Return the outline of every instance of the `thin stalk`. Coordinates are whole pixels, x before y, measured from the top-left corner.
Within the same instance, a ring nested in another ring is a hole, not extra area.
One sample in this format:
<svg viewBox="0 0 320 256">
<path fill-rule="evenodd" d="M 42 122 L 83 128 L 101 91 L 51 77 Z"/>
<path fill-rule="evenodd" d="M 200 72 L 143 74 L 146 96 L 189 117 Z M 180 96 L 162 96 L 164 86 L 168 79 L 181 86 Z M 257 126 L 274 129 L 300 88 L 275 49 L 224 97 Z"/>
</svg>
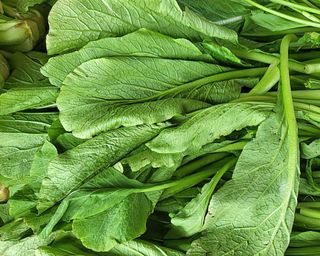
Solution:
<svg viewBox="0 0 320 256">
<path fill-rule="evenodd" d="M 300 136 L 301 136 L 301 131 L 305 132 L 306 134 L 304 135 L 312 135 L 319 136 L 320 138 L 320 129 L 315 127 L 315 126 L 309 124 L 303 123 L 298 123 L 298 127 Z M 319 179 L 320 177 L 320 172 L 319 174 Z M 314 172 L 313 173 L 314 175 Z"/>
<path fill-rule="evenodd" d="M 280 12 L 276 11 L 264 6 L 257 3 L 251 0 L 244 0 L 244 1 L 253 6 L 259 9 L 274 15 L 280 17 L 297 23 L 302 25 L 309 26 L 313 27 L 320 28 L 320 23 L 309 21 L 291 16 Z"/>
<path fill-rule="evenodd" d="M 236 164 L 237 160 L 237 158 L 233 157 L 229 157 L 219 162 L 217 162 L 218 170 L 211 166 L 204 170 L 198 173 L 188 176 L 176 181 L 172 181 L 170 186 L 167 186 L 167 189 L 162 193 L 160 201 L 161 200 L 162 200 L 172 196 L 173 195 L 186 189 L 194 186 L 218 172 L 222 169 L 226 169 L 228 170 L 232 168 Z M 221 167 L 220 167 L 223 163 L 227 163 Z"/>
<path fill-rule="evenodd" d="M 272 2 L 280 4 L 284 6 L 301 10 L 316 14 L 319 14 L 320 16 L 320 10 L 318 9 L 317 9 L 310 7 L 294 3 L 288 1 L 280 0 L 269 0 Z"/>
<path fill-rule="evenodd" d="M 286 250 L 285 255 L 286 256 L 319 256 L 320 254 L 320 247 L 314 246 L 310 247 L 293 248 L 291 247 Z"/>
<path fill-rule="evenodd" d="M 298 203 L 297 208 L 298 209 L 303 208 L 301 207 L 316 208 L 320 208 L 320 202 L 316 202 L 318 201 L 314 202 L 302 202 Z"/>
<path fill-rule="evenodd" d="M 300 214 L 308 217 L 320 219 L 320 212 L 319 210 L 310 208 L 309 208 L 304 207 L 300 208 Z"/>
<path fill-rule="evenodd" d="M 296 213 L 295 216 L 294 225 L 303 228 L 313 230 L 320 230 L 320 222 L 318 218 L 313 218 L 302 215 L 298 213 Z"/>
<path fill-rule="evenodd" d="M 304 52 L 294 53 L 289 54 L 290 58 L 294 59 L 298 61 L 305 61 L 316 58 L 320 58 L 320 51 L 308 51 Z"/>
<path fill-rule="evenodd" d="M 312 8 L 319 8 L 317 6 L 307 0 L 300 0 L 308 6 Z"/>
<path fill-rule="evenodd" d="M 280 88 L 280 97 L 282 102 L 284 118 L 284 122 L 286 123 L 287 129 L 288 146 L 289 150 L 287 166 L 287 170 L 288 175 L 287 184 L 284 184 L 284 187 L 291 188 L 296 184 L 297 170 L 297 163 L 300 159 L 299 154 L 299 150 L 298 129 L 295 114 L 290 82 L 289 63 L 289 58 L 288 54 L 289 50 L 289 45 L 292 40 L 296 39 L 296 36 L 292 35 L 286 35 L 283 39 L 281 43 L 280 50 Z M 291 199 L 292 193 L 288 192 L 286 196 L 285 204 L 289 206 Z"/>
<path fill-rule="evenodd" d="M 196 170 L 210 164 L 222 159 L 228 156 L 230 154 L 226 153 L 217 153 L 213 154 L 208 154 L 191 162 L 184 165 L 177 169 L 173 176 L 176 178 L 181 178 L 188 175 L 192 173 Z"/>
<path fill-rule="evenodd" d="M 206 77 L 190 82 L 181 85 L 176 87 L 147 98 L 135 100 L 129 100 L 125 101 L 125 104 L 133 104 L 165 98 L 168 96 L 173 96 L 188 90 L 195 89 L 199 88 L 205 85 L 210 83 L 224 81 L 232 79 L 252 77 L 256 77 L 263 76 L 267 69 L 267 68 L 263 67 L 261 68 L 255 68 L 239 70 L 223 72 Z M 119 101 L 120 105 L 124 101 Z M 115 100 L 114 103 L 118 103 Z"/>
<path fill-rule="evenodd" d="M 243 141 L 239 141 L 225 146 L 214 151 L 214 152 L 218 153 L 219 152 L 227 152 L 238 151 L 243 150 L 243 149 L 247 144 L 250 140 L 241 140 Z"/>
<path fill-rule="evenodd" d="M 175 95 L 180 93 L 184 91 L 187 91 L 191 89 L 195 89 L 207 84 L 215 82 L 223 81 L 233 79 L 239 78 L 254 77 L 261 76 L 266 72 L 267 68 L 262 67 L 264 68 L 255 68 L 239 70 L 231 71 L 215 74 L 211 76 L 199 79 L 182 85 L 166 91 L 166 92 L 160 94 L 160 95 L 152 97 L 153 98 L 162 98 L 168 95 Z"/>
<path fill-rule="evenodd" d="M 320 100 L 320 90 L 295 90 L 291 92 L 294 99 L 301 99 L 316 100 Z M 277 94 L 277 92 L 268 92 L 266 95 L 276 96 Z M 249 95 L 251 94 L 246 94 Z"/>
<path fill-rule="evenodd" d="M 275 56 L 261 52 L 251 51 L 240 49 L 231 49 L 232 52 L 238 56 L 238 57 L 255 61 L 262 63 L 271 64 L 278 62 L 279 62 L 279 57 Z M 310 67 L 308 66 L 312 64 L 304 64 L 293 60 L 289 60 L 289 69 L 293 71 L 299 72 L 301 73 L 310 74 L 316 70 L 319 70 L 314 67 Z"/>
<path fill-rule="evenodd" d="M 251 34 L 249 33 L 242 33 L 241 35 L 246 37 L 257 38 L 263 39 L 261 38 L 277 37 L 282 36 L 286 34 L 302 34 L 308 32 L 320 32 L 320 28 L 306 27 L 300 27 L 302 28 L 297 28 L 284 30 L 280 31 L 273 31 L 267 32 L 269 31 L 264 32 Z"/>
<path fill-rule="evenodd" d="M 278 62 L 274 62 L 276 63 L 271 64 L 262 78 L 257 84 L 248 94 L 249 96 L 254 95 L 262 95 L 269 91 L 272 88 L 279 82 L 280 76 L 280 72 L 278 66 Z"/>
<path fill-rule="evenodd" d="M 276 103 L 277 100 L 276 95 L 253 96 L 247 96 L 243 94 L 242 94 L 240 98 L 230 101 L 234 103 L 239 102 L 261 102 Z M 320 114 L 320 107 L 311 104 L 305 99 L 294 99 L 293 106 L 298 110 L 304 110 L 308 112 L 310 112 L 314 114 Z M 318 101 L 320 100 L 315 100 Z"/>
</svg>

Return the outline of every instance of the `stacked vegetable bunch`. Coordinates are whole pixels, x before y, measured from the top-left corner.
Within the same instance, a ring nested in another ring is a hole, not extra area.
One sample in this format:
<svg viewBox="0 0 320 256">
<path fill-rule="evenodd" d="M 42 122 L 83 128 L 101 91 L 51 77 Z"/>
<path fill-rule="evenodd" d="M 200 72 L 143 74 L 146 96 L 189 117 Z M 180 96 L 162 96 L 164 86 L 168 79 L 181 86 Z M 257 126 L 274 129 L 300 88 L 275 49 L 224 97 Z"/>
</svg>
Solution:
<svg viewBox="0 0 320 256">
<path fill-rule="evenodd" d="M 8 53 L 8 50 L 27 50 L 23 40 L 12 45 L 1 42 L 12 71 L 0 93 L 0 175 L 1 191 L 0 220 L 0 254 L 4 256 L 35 255 L 48 256 L 83 255 L 142 256 L 218 255 L 320 255 L 320 187 L 319 183 L 320 151 L 320 2 L 316 0 L 255 0 L 177 0 L 57 0 L 49 14 L 49 32 L 46 39 L 47 56 L 33 37 L 32 43 L 42 52 Z M 3 25 L 20 22 L 26 26 L 35 20 L 28 17 L 47 4 L 33 6 L 45 1 L 16 1 L 10 6 L 3 1 L 5 14 L 14 18 Z M 7 62 L 1 57 L 0 72 L 3 80 L 9 75 Z M 11 15 L 5 12 L 26 4 L 28 13 Z M 19 32 L 8 32 L 11 37 Z"/>
</svg>

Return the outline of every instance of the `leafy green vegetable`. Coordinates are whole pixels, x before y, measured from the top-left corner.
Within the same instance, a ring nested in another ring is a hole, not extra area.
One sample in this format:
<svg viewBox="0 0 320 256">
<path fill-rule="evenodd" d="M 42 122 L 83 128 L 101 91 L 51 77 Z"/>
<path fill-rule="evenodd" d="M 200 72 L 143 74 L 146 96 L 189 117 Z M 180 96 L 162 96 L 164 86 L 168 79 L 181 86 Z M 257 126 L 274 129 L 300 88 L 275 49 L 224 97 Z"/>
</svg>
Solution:
<svg viewBox="0 0 320 256">
<path fill-rule="evenodd" d="M 160 57 L 166 59 L 181 59 L 205 61 L 211 62 L 212 60 L 209 55 L 203 54 L 196 46 L 186 39 L 176 39 L 142 28 L 132 33 L 119 37 L 109 38 L 109 37 L 90 42 L 78 51 L 58 56 L 51 58 L 47 64 L 42 69 L 42 73 L 48 77 L 52 84 L 59 86 L 62 84 L 67 75 L 73 71 L 78 66 L 87 61 L 103 57 L 117 57 L 124 56 L 147 57 Z"/>
<path fill-rule="evenodd" d="M 294 217 L 294 210 L 297 202 L 298 178 L 298 144 L 297 129 L 290 88 L 287 51 L 288 45 L 292 37 L 288 36 L 283 39 L 281 54 L 281 73 L 280 104 L 275 112 L 258 127 L 256 138 L 247 144 L 239 158 L 231 181 L 227 182 L 212 198 L 204 227 L 203 236 L 193 242 L 188 255 L 202 255 L 215 252 L 220 254 L 237 253 L 245 252 L 251 254 L 275 255 L 284 253 L 289 243 L 289 237 Z"/>
<path fill-rule="evenodd" d="M 208 104 L 202 101 L 207 99 L 216 102 L 225 102 L 233 93 L 235 98 L 240 88 L 234 82 L 226 86 L 220 86 L 212 82 L 209 77 L 226 70 L 222 67 L 215 65 L 192 61 L 162 59 L 158 58 L 148 58 L 123 57 L 119 58 L 109 58 L 95 59 L 82 64 L 66 77 L 57 101 L 60 112 L 60 120 L 65 129 L 82 138 L 87 138 L 103 131 L 112 129 L 122 126 L 130 126 L 144 124 L 150 124 L 168 120 L 176 116 L 181 115 L 209 106 Z M 167 95 L 176 95 L 184 91 L 186 96 L 156 100 Z M 197 92 L 193 90 L 201 85 Z M 195 88 L 187 88 L 193 84 Z M 126 76 L 122 73 L 126 69 Z M 93 110 L 96 116 L 91 115 Z"/>
<path fill-rule="evenodd" d="M 217 25 L 189 10 L 182 11 L 175 0 L 171 0 L 164 2 L 158 0 L 148 1 L 129 1 L 127 0 L 102 2 L 95 0 L 90 1 L 68 1 L 68 8 L 64 8 L 64 1 L 58 1 L 52 8 L 49 18 L 49 23 L 50 29 L 47 40 L 47 45 L 49 54 L 54 54 L 80 48 L 90 41 L 108 37 L 122 36 L 141 28 L 145 28 L 175 37 L 183 37 L 199 40 L 204 37 L 215 37 L 228 40 L 235 42 L 238 36 L 233 31 L 221 26 Z"/>
<path fill-rule="evenodd" d="M 148 143 L 147 146 L 152 150 L 161 153 L 195 152 L 205 145 L 223 136 L 228 135 L 234 131 L 240 130 L 246 127 L 259 125 L 269 114 L 270 106 L 268 105 L 259 105 L 247 103 L 230 103 L 226 104 L 222 104 L 208 108 L 199 112 L 180 126 L 167 129 L 160 133 L 160 135 L 154 140 Z M 228 113 L 232 113 L 237 116 L 236 120 Z M 179 138 L 179 140 L 174 140 L 174 138 Z M 230 118 L 232 118 L 232 123 L 230 119 Z"/>
<path fill-rule="evenodd" d="M 316 0 L 228 0 L 191 1 L 187 0 L 85 0 L 1 0 L 0 5 L 0 255 L 36 256 L 103 256 L 262 255 L 319 255 L 320 205 L 320 159 L 319 155 L 320 117 L 320 42 L 320 2 Z"/>
<path fill-rule="evenodd" d="M 82 185 L 88 179 L 98 174 L 101 168 L 110 167 L 141 144 L 151 139 L 164 128 L 165 125 L 153 126 L 146 126 L 123 128 L 118 129 L 104 133 L 60 155 L 49 164 L 47 175 L 43 180 L 41 188 L 38 196 L 39 198 L 38 208 L 40 212 L 44 211 Z M 89 162 L 84 159 L 88 157 Z"/>
</svg>

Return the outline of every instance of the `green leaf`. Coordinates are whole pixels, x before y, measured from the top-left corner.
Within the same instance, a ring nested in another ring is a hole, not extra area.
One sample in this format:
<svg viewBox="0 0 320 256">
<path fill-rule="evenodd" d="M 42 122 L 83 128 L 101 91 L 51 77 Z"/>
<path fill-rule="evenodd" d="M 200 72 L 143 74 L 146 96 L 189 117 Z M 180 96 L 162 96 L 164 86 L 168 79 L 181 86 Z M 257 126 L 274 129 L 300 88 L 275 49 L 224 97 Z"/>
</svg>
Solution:
<svg viewBox="0 0 320 256">
<path fill-rule="evenodd" d="M 295 211 L 297 184 L 295 170 L 289 169 L 288 155 L 292 152 L 289 148 L 285 127 L 282 123 L 282 117 L 278 114 L 274 114 L 265 121 L 259 127 L 256 138 L 245 147 L 236 166 L 232 180 L 226 183 L 213 197 L 210 203 L 209 213 L 206 219 L 205 228 L 201 238 L 194 242 L 188 255 L 202 255 L 206 252 L 211 252 L 215 251 L 220 254 L 226 254 L 232 251 L 239 252 L 245 251 L 252 256 L 258 252 L 262 255 L 276 255 L 280 250 L 284 252 L 289 242 L 289 237 Z"/>
<path fill-rule="evenodd" d="M 146 167 L 151 166 L 152 168 L 169 167 L 169 168 L 174 166 L 181 162 L 183 155 L 179 154 L 160 154 L 153 151 L 152 151 L 143 145 L 143 149 L 139 149 L 142 151 L 137 152 L 133 152 L 133 154 L 125 158 L 121 161 L 123 164 L 127 164 L 130 168 L 132 172 L 137 172 L 142 169 Z"/>
<path fill-rule="evenodd" d="M 291 235 L 290 243 L 290 247 L 299 247 L 314 246 L 318 246 L 320 241 L 320 232 L 310 231 L 306 231 L 304 232 L 293 232 Z"/>
<path fill-rule="evenodd" d="M 237 255 L 241 254 L 254 255 L 283 255 L 289 243 L 291 230 L 294 220 L 299 182 L 299 160 L 298 133 L 290 86 L 288 63 L 288 49 L 289 43 L 294 37 L 289 35 L 283 39 L 281 47 L 281 59 L 280 66 L 281 80 L 279 102 L 276 111 L 260 125 L 255 138 L 245 146 L 239 158 L 231 180 L 225 183 L 223 187 L 214 194 L 210 203 L 209 210 L 201 237 L 193 242 L 192 246 L 187 255 L 195 256 L 215 253 L 219 255 Z"/>
<path fill-rule="evenodd" d="M 54 104 L 58 94 L 58 89 L 50 84 L 49 80 L 44 77 L 40 72 L 42 65 L 39 60 L 46 57 L 41 54 L 38 56 L 34 56 L 30 57 L 21 53 L 15 53 L 9 58 L 10 65 L 13 70 L 10 76 L 6 82 L 4 88 L 0 90 L 0 103 L 1 107 L 0 111 L 0 115 L 6 115 L 17 111 L 48 106 Z"/>
<path fill-rule="evenodd" d="M 174 214 L 170 214 L 171 219 L 172 227 L 167 234 L 165 238 L 174 239 L 185 237 L 190 237 L 195 234 L 201 231 L 203 226 L 209 203 L 212 195 L 218 183 L 226 171 L 236 163 L 235 159 L 231 160 L 227 158 L 214 167 L 218 170 L 215 176 L 208 183 L 203 186 L 200 193 L 183 207 L 178 213 Z M 214 168 L 213 166 L 209 168 Z"/>
<path fill-rule="evenodd" d="M 214 106 L 198 112 L 183 124 L 177 127 L 169 128 L 160 133 L 155 139 L 147 143 L 147 146 L 152 150 L 159 153 L 169 153 L 192 152 L 196 152 L 203 146 L 214 141 L 216 139 L 230 134 L 234 131 L 240 130 L 246 127 L 259 125 L 268 115 L 270 110 L 270 105 L 263 105 L 247 103 L 229 103 Z"/>
<path fill-rule="evenodd" d="M 47 40 L 47 46 L 49 54 L 55 54 L 76 49 L 81 47 L 91 41 L 107 37 L 112 37 L 121 36 L 133 32 L 140 28 L 146 28 L 155 31 L 177 38 L 199 39 L 205 37 L 215 37 L 232 41 L 236 41 L 237 37 L 236 33 L 224 27 L 217 25 L 210 21 L 188 10 L 182 11 L 175 0 L 169 0 L 165 2 L 158 0 L 138 0 L 131 1 L 125 0 L 112 0 L 107 3 L 96 0 L 84 1 L 85 0 L 77 1 L 73 0 L 68 2 L 68 7 L 66 8 L 64 1 L 59 0 L 52 8 L 49 18 L 49 24 L 50 28 Z"/>
<path fill-rule="evenodd" d="M 103 131 L 117 128 L 121 126 L 130 126 L 144 124 L 150 124 L 160 122 L 209 106 L 210 105 L 197 99 L 210 98 L 209 93 L 221 100 L 226 100 L 230 98 L 229 91 L 234 91 L 232 84 L 221 86 L 204 81 L 202 85 L 208 84 L 207 88 L 203 87 L 194 92 L 194 88 L 188 90 L 181 96 L 186 98 L 171 98 L 155 101 L 160 97 L 173 90 L 179 90 L 186 83 L 221 72 L 227 69 L 216 65 L 192 61 L 139 57 L 121 57 L 117 58 L 109 58 L 95 59 L 84 63 L 67 76 L 62 87 L 57 102 L 60 112 L 60 120 L 66 131 L 72 131 L 75 136 L 83 138 L 88 138 Z"/>
<path fill-rule="evenodd" d="M 307 179 L 301 178 L 300 177 L 299 194 L 303 195 L 312 196 L 320 196 L 320 191 L 318 187 L 313 186 L 312 182 L 310 183 Z"/>
<path fill-rule="evenodd" d="M 108 251 L 114 247 L 118 243 L 122 243 L 140 236 L 146 231 L 146 221 L 149 215 L 152 213 L 153 209 L 151 201 L 142 192 L 137 194 L 132 194 L 118 204 L 107 210 L 97 215 L 84 219 L 73 221 L 73 231 L 77 238 L 79 238 L 86 247 L 96 251 Z M 91 232 L 88 232 L 89 228 Z"/>
<path fill-rule="evenodd" d="M 91 178 L 96 175 L 104 169 L 113 165 L 143 143 L 151 139 L 161 131 L 165 127 L 162 125 L 154 126 L 140 126 L 136 127 L 122 128 L 101 134 L 60 155 L 49 164 L 47 175 L 43 180 L 39 195 L 39 199 L 38 208 L 40 212 L 50 207 L 86 182 Z"/>
<path fill-rule="evenodd" d="M 179 251 L 162 246 L 157 244 L 153 242 L 144 241 L 144 240 L 137 239 L 132 241 L 131 241 L 121 244 L 116 245 L 110 252 L 110 256 L 137 256 L 148 255 L 175 256 L 181 256 L 185 255 L 185 254 Z"/>
<path fill-rule="evenodd" d="M 311 159 L 320 156 L 320 139 L 317 139 L 308 144 L 303 142 L 302 144 L 301 142 L 301 151 L 302 157 L 306 159 Z"/>
<path fill-rule="evenodd" d="M 7 90 L 0 90 L 0 102 L 1 106 L 0 115 L 5 115 L 19 111 L 28 109 L 48 106 L 54 104 L 56 99 L 58 95 L 58 88 L 50 86 L 44 87 L 34 87 L 33 86 L 26 88 L 14 88 Z"/>
<path fill-rule="evenodd" d="M 27 237 L 21 240 L 17 241 L 0 241 L 0 254 L 3 256 L 10 256 L 14 255 L 19 256 L 36 256 L 36 249 L 42 246 L 49 244 L 54 239 L 55 235 L 56 234 L 52 234 L 51 236 L 45 239 L 40 238 L 36 235 Z"/>
<path fill-rule="evenodd" d="M 41 69 L 42 73 L 49 78 L 51 83 L 57 86 L 60 86 L 68 74 L 83 63 L 93 59 L 104 57 L 136 56 L 137 57 L 157 57 L 171 59 L 200 60 L 211 62 L 212 58 L 202 53 L 196 46 L 186 39 L 175 39 L 143 28 L 122 37 L 106 38 L 90 42 L 78 51 L 58 56 L 51 58 L 47 64 Z"/>
<path fill-rule="evenodd" d="M 15 219 L 17 220 L 12 220 L 12 221 L 0 227 L 0 253 L 1 251 L 1 242 L 4 241 L 17 241 L 22 238 L 25 237 L 30 229 L 28 225 L 21 219 Z"/>
<path fill-rule="evenodd" d="M 31 173 L 43 166 L 44 166 L 47 161 L 47 157 L 42 159 L 42 151 L 45 155 L 46 147 L 53 147 L 47 140 L 47 136 L 46 132 L 53 118 L 56 118 L 56 114 L 52 113 L 31 114 L 25 113 L 17 114 L 9 116 L 0 116 L 0 167 L 1 171 L 0 180 L 5 184 L 21 184 L 22 179 L 26 178 L 31 175 Z M 50 161 L 50 153 L 53 151 L 50 151 L 48 156 Z"/>
</svg>

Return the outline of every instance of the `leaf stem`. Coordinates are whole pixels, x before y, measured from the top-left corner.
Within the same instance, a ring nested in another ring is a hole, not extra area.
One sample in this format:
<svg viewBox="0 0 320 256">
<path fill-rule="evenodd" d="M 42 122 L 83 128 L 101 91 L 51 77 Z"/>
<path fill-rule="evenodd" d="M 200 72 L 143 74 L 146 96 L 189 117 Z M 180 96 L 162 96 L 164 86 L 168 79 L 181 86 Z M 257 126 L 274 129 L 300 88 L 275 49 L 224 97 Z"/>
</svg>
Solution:
<svg viewBox="0 0 320 256">
<path fill-rule="evenodd" d="M 181 178 L 194 172 L 194 171 L 207 165 L 222 159 L 228 156 L 230 154 L 226 153 L 214 153 L 212 154 L 208 154 L 191 162 L 184 165 L 177 169 L 173 176 L 177 178 Z"/>
<path fill-rule="evenodd" d="M 244 0 L 244 1 L 253 6 L 259 9 L 274 15 L 280 17 L 297 23 L 302 25 L 309 26 L 313 27 L 320 28 L 320 23 L 309 21 L 291 16 L 280 12 L 276 11 L 264 6 L 257 3 L 251 0 Z"/>
<path fill-rule="evenodd" d="M 279 57 L 269 54 L 262 52 L 253 51 L 241 49 L 234 49 L 234 48 L 230 50 L 239 57 L 242 58 L 251 60 L 256 61 L 261 63 L 272 64 L 279 62 Z M 297 61 L 291 60 L 289 60 L 289 66 L 290 70 L 295 71 L 306 74 L 310 74 L 319 69 L 320 68 L 312 67 L 308 67 L 312 64 L 304 64 Z"/>
<path fill-rule="evenodd" d="M 233 79 L 239 78 L 254 77 L 261 76 L 266 72 L 267 68 L 264 67 L 260 68 L 255 68 L 239 70 L 231 71 L 215 74 L 211 76 L 206 77 L 181 85 L 149 98 L 147 99 L 162 98 L 168 95 L 175 95 L 180 93 L 184 91 L 187 91 L 191 89 L 195 89 L 207 84 L 209 84 L 215 82 L 223 81 Z"/>
<path fill-rule="evenodd" d="M 278 66 L 278 62 L 274 62 L 276 63 L 271 64 L 262 78 L 258 83 L 248 94 L 249 95 L 262 95 L 269 91 L 269 90 L 279 82 L 280 76 L 280 72 Z"/>
<path fill-rule="evenodd" d="M 306 11 L 311 13 L 320 14 L 320 10 L 318 9 L 317 9 L 310 7 L 294 3 L 288 1 L 280 0 L 270 0 L 271 2 L 280 4 L 284 6 L 301 10 Z"/>
</svg>

